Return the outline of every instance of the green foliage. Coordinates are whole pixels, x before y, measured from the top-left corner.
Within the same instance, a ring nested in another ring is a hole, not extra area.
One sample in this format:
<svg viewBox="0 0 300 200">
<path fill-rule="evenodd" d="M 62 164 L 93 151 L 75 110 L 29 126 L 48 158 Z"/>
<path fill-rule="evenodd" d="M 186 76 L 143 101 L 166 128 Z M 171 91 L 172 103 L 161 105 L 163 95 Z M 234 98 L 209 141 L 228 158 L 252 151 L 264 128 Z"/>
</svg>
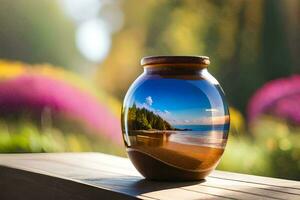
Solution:
<svg viewBox="0 0 300 200">
<path fill-rule="evenodd" d="M 273 169 L 271 163 L 271 159 L 261 147 L 257 145 L 252 141 L 249 138 L 245 137 L 240 138 L 230 137 L 220 164 L 218 165 L 218 169 L 227 171 L 231 171 L 241 173 L 253 174 L 258 175 L 271 176 L 273 175 L 272 171 Z"/>
<path fill-rule="evenodd" d="M 0 13 L 0 36 L 0 45 L 1 43 L 0 54 L 1 58 L 18 60 L 30 63 L 51 63 L 59 66 L 74 67 L 74 63 L 82 62 L 80 55 L 76 48 L 73 35 L 75 34 L 75 27 L 62 11 L 57 1 L 40 0 L 38 2 L 34 0 L 20 1 L 1 0 Z M 64 52 L 63 54 L 58 51 Z"/>
<path fill-rule="evenodd" d="M 225 91 L 229 102 L 244 113 L 247 103 L 253 92 L 267 81 L 294 73 L 299 73 L 300 56 L 298 56 L 300 49 L 299 40 L 300 34 L 299 29 L 298 14 L 299 4 L 294 1 L 239 1 L 234 0 L 218 1 L 203 0 L 175 1 L 127 0 L 123 7 L 126 18 L 124 28 L 114 35 L 113 47 L 108 57 L 99 70 L 98 80 L 111 92 L 121 99 L 131 82 L 141 73 L 142 69 L 138 64 L 138 60 L 145 55 L 208 55 L 211 59 L 209 70 L 221 84 Z M 123 50 L 128 46 L 132 46 L 131 51 Z M 122 78 L 110 74 L 122 74 Z"/>
<path fill-rule="evenodd" d="M 220 164 L 219 164 L 218 169 L 243 173 L 258 175 L 300 180 L 300 134 L 299 136 L 300 129 L 299 127 L 295 127 L 284 121 L 270 117 L 262 117 L 261 119 L 251 126 L 252 137 L 248 136 L 251 134 L 239 134 L 243 137 L 231 134 L 230 137 Z"/>
<path fill-rule="evenodd" d="M 26 153 L 53 152 L 64 152 L 93 151 L 98 151 L 106 153 L 124 156 L 125 154 L 124 149 L 120 146 L 111 142 L 107 139 L 102 137 L 84 134 L 80 131 L 64 131 L 60 129 L 53 127 L 46 127 L 40 128 L 36 123 L 32 121 L 24 120 L 9 122 L 2 120 L 0 123 L 0 153 Z"/>
<path fill-rule="evenodd" d="M 133 104 L 133 105 L 130 109 L 129 107 L 128 116 L 128 124 L 129 130 L 148 130 L 152 129 L 163 130 L 170 130 L 174 129 L 169 123 L 153 112 L 148 110 L 145 108 L 137 108 L 135 104 Z"/>
</svg>

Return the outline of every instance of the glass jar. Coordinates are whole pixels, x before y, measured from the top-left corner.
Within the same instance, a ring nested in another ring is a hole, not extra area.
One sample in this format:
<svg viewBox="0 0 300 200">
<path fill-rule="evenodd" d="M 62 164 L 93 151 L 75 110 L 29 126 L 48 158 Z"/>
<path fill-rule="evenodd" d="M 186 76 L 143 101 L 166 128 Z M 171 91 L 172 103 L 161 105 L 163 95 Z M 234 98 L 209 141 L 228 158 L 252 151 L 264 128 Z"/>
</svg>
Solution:
<svg viewBox="0 0 300 200">
<path fill-rule="evenodd" d="M 217 80 L 208 72 L 207 67 L 210 63 L 209 58 L 205 56 L 152 56 L 141 59 L 141 64 L 144 68 L 144 72 L 138 77 L 130 87 L 125 97 L 122 110 L 122 119 L 121 119 L 123 138 L 129 158 L 140 173 L 145 177 L 149 179 L 162 180 L 199 180 L 205 178 L 217 165 L 224 151 L 228 136 L 230 121 L 228 106 L 224 97 L 224 93 Z"/>
</svg>

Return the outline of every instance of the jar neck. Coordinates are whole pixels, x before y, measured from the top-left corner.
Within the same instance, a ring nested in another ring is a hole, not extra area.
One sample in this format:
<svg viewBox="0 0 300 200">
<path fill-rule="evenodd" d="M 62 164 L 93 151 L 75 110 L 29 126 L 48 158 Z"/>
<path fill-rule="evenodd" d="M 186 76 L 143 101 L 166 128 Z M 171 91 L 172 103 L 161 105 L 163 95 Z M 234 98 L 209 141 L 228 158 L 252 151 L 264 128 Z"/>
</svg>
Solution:
<svg viewBox="0 0 300 200">
<path fill-rule="evenodd" d="M 209 71 L 206 70 L 208 69 L 206 68 L 202 68 L 196 67 L 196 68 L 184 66 L 180 67 L 168 66 L 162 66 L 158 67 L 144 67 L 144 73 L 147 75 L 155 75 L 171 77 L 184 77 L 182 76 L 195 77 L 201 76 Z"/>
<path fill-rule="evenodd" d="M 198 67 L 180 66 L 158 66 L 153 67 L 145 66 L 144 69 L 144 73 L 148 75 L 173 75 L 177 76 L 184 75 L 200 75 L 207 71 L 207 68 L 205 67 Z"/>
</svg>

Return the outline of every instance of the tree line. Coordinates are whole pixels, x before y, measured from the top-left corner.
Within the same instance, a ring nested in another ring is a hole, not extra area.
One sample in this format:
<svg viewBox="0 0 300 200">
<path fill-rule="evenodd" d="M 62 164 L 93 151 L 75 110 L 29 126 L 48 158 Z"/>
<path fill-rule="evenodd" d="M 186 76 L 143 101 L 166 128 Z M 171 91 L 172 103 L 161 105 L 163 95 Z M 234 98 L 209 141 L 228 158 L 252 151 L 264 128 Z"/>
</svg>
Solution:
<svg viewBox="0 0 300 200">
<path fill-rule="evenodd" d="M 129 108 L 127 121 L 129 130 L 149 130 L 153 129 L 162 130 L 175 130 L 170 124 L 157 114 L 144 108 L 138 108 L 135 103 L 131 108 Z"/>
</svg>

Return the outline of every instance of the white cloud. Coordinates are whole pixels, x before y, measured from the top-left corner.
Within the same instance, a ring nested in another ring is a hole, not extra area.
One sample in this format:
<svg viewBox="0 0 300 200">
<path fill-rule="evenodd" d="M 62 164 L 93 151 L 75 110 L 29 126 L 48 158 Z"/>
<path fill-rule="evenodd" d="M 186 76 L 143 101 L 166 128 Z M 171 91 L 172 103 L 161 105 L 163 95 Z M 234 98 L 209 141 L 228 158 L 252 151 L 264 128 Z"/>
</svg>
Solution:
<svg viewBox="0 0 300 200">
<path fill-rule="evenodd" d="M 219 112 L 219 110 L 217 109 L 211 108 L 213 109 L 205 109 L 206 112 L 213 112 L 211 113 Z"/>
<path fill-rule="evenodd" d="M 149 97 L 146 97 L 146 102 L 150 107 L 153 103 L 153 101 L 151 96 L 147 96 Z"/>
</svg>

